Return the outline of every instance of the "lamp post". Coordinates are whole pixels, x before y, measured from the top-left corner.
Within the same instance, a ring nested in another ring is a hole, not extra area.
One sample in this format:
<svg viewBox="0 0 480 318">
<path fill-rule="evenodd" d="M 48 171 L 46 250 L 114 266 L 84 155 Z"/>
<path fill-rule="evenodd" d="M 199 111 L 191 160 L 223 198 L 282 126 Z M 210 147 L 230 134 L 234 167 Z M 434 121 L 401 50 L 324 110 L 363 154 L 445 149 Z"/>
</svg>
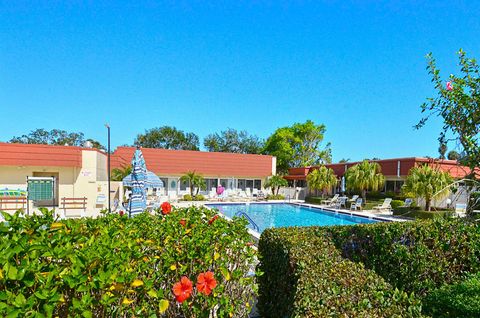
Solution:
<svg viewBox="0 0 480 318">
<path fill-rule="evenodd" d="M 111 177 L 110 158 L 110 128 L 109 124 L 105 124 L 105 126 L 107 129 L 107 169 L 108 189 L 108 210 L 110 214 L 111 212 L 111 188 L 110 181 Z"/>
</svg>

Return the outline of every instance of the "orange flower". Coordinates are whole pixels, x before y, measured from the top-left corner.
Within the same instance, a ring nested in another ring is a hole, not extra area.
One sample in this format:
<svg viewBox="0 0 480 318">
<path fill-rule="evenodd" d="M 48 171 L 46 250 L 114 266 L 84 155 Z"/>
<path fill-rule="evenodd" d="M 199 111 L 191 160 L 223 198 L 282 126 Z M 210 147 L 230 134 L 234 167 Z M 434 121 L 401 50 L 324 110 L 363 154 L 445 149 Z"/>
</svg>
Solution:
<svg viewBox="0 0 480 318">
<path fill-rule="evenodd" d="M 184 219 L 182 219 L 178 222 L 184 227 L 186 226 L 186 220 Z"/>
<path fill-rule="evenodd" d="M 170 213 L 172 209 L 171 204 L 168 202 L 163 202 L 161 205 L 162 214 L 164 214 L 165 215 Z"/>
<path fill-rule="evenodd" d="M 210 225 L 219 217 L 219 215 L 215 215 L 215 216 L 211 218 L 208 222 L 209 226 Z"/>
<path fill-rule="evenodd" d="M 184 302 L 187 299 L 191 296 L 193 283 L 185 276 L 182 276 L 181 280 L 173 285 L 173 292 L 177 301 L 180 303 Z"/>
<path fill-rule="evenodd" d="M 213 272 L 209 271 L 208 272 L 199 274 L 198 278 L 197 279 L 196 287 L 199 292 L 205 294 L 205 295 L 209 295 L 214 288 L 216 287 L 217 283 L 214 277 L 214 276 Z"/>
</svg>

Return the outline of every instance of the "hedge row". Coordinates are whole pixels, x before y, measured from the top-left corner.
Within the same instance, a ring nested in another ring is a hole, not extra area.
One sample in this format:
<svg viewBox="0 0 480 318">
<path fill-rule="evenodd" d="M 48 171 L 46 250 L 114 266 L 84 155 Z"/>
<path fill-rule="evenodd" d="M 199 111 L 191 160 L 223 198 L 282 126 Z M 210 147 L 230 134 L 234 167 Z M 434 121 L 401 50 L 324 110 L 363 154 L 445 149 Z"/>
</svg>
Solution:
<svg viewBox="0 0 480 318">
<path fill-rule="evenodd" d="M 250 310 L 246 304 L 252 304 L 254 278 L 248 273 L 255 258 L 255 251 L 249 247 L 251 240 L 243 220 L 227 221 L 208 208 L 190 208 L 166 210 L 156 215 L 144 213 L 132 218 L 116 215 L 108 215 L 96 219 L 54 220 L 51 212 L 45 211 L 43 216 L 22 217 L 18 213 L 12 216 L 5 213 L 6 223 L 0 223 L 0 300 L 0 317 L 212 317 L 245 317 Z"/>
<path fill-rule="evenodd" d="M 426 298 L 423 303 L 425 312 L 436 318 L 476 318 L 480 317 L 480 272 L 459 283 L 450 285 L 445 285 L 438 289 L 431 292 Z"/>
<path fill-rule="evenodd" d="M 270 229 L 263 232 L 259 243 L 260 261 L 259 269 L 266 274 L 259 278 L 259 309 L 264 317 L 320 317 L 331 316 L 354 317 L 421 317 L 421 299 L 430 292 L 445 284 L 458 282 L 468 274 L 480 272 L 480 227 L 473 221 L 437 219 L 429 221 L 381 223 L 351 226 L 293 228 Z"/>
<path fill-rule="evenodd" d="M 381 223 L 372 224 L 368 226 L 353 226 L 349 227 L 341 226 L 324 229 L 344 257 L 356 262 L 361 262 L 368 268 L 373 270 L 394 286 L 400 289 L 422 295 L 446 283 L 451 283 L 457 281 L 469 273 L 475 273 L 480 271 L 480 227 L 477 222 L 459 219 L 445 219 L 438 218 L 428 221 Z"/>
<path fill-rule="evenodd" d="M 413 296 L 395 289 L 372 271 L 367 269 L 360 263 L 356 263 L 342 257 L 341 253 L 327 237 L 321 228 L 308 227 L 304 228 L 288 228 L 268 229 L 263 232 L 259 244 L 260 263 L 259 270 L 264 274 L 258 278 L 259 284 L 259 297 L 258 308 L 262 317 L 421 317 L 421 308 L 418 300 Z"/>
<path fill-rule="evenodd" d="M 420 209 L 422 208 L 418 207 L 413 208 L 411 207 L 398 207 L 393 209 L 393 215 L 396 216 L 406 217 L 418 219 L 431 219 L 440 217 L 441 218 L 449 217 L 453 215 L 453 211 L 425 211 Z"/>
</svg>

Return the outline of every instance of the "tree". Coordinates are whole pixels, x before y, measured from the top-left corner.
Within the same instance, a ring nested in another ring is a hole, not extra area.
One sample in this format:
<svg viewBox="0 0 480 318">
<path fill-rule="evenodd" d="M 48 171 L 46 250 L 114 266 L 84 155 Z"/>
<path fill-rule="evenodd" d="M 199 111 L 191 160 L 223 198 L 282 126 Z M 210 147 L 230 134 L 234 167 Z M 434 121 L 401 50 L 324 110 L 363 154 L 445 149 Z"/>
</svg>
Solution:
<svg viewBox="0 0 480 318">
<path fill-rule="evenodd" d="M 86 142 L 90 142 L 92 146 L 92 148 L 95 148 L 101 150 L 106 150 L 106 147 L 104 146 L 99 142 L 95 140 L 91 139 L 87 139 Z"/>
<path fill-rule="evenodd" d="M 441 143 L 439 146 L 438 152 L 439 150 L 439 159 L 444 159 L 446 158 L 445 155 L 448 149 L 447 150 L 447 145 L 445 143 Z"/>
<path fill-rule="evenodd" d="M 320 190 L 322 191 L 322 198 L 325 192 L 329 190 L 337 184 L 338 180 L 333 170 L 333 169 L 325 167 L 326 166 L 321 166 L 321 167 L 310 172 L 307 176 L 307 181 L 309 189 L 317 191 Z"/>
<path fill-rule="evenodd" d="M 417 198 L 419 197 L 425 199 L 425 210 L 430 211 L 431 209 L 431 200 L 435 198 L 441 199 L 449 195 L 450 191 L 449 186 L 453 181 L 453 180 L 448 172 L 444 172 L 438 169 L 430 167 L 429 165 L 423 165 L 418 167 L 414 167 L 410 170 L 402 189 L 405 195 Z"/>
<path fill-rule="evenodd" d="M 139 134 L 134 141 L 135 145 L 142 147 L 149 148 L 157 148 L 181 150 L 199 150 L 199 138 L 196 134 L 192 133 L 186 133 L 173 127 L 167 126 L 155 128 L 148 130 L 146 130 L 144 134 Z"/>
<path fill-rule="evenodd" d="M 469 199 L 468 212 L 472 212 L 473 202 L 470 202 L 471 197 L 470 195 L 474 189 L 474 180 L 479 178 L 478 168 L 480 157 L 480 68 L 475 59 L 467 57 L 466 53 L 461 48 L 458 53 L 460 72 L 463 74 L 459 76 L 452 74 L 448 77 L 448 81 L 444 81 L 440 75 L 440 70 L 436 65 L 436 61 L 431 52 L 427 56 L 428 65 L 427 69 L 432 78 L 432 82 L 437 92 L 436 97 L 428 98 L 426 103 L 421 105 L 422 113 L 427 113 L 415 127 L 418 129 L 424 126 L 429 118 L 433 116 L 441 117 L 443 121 L 443 126 L 438 139 L 442 143 L 446 143 L 453 142 L 462 149 L 462 155 L 459 159 L 460 164 L 470 167 L 470 175 L 466 178 L 473 180 L 470 182 L 466 182 L 467 190 L 467 195 Z"/>
<path fill-rule="evenodd" d="M 245 131 L 238 131 L 234 129 L 229 128 L 226 130 L 221 132 L 208 135 L 204 140 L 204 145 L 208 151 L 223 152 L 239 153 L 256 154 L 261 153 L 263 149 L 263 141 L 254 135 L 250 135 Z"/>
<path fill-rule="evenodd" d="M 338 162 L 341 163 L 346 163 L 350 162 L 350 158 L 343 158 Z"/>
<path fill-rule="evenodd" d="M 324 138 L 325 128 L 324 124 L 316 125 L 312 120 L 308 120 L 304 123 L 296 123 L 290 127 L 286 127 L 278 128 L 267 140 L 265 144 L 264 153 L 276 156 L 277 160 L 277 171 L 283 173 L 287 173 L 290 167 L 300 167 L 323 164 L 331 162 L 331 151 L 329 142 L 322 150 L 321 145 Z"/>
<path fill-rule="evenodd" d="M 121 181 L 127 176 L 131 174 L 132 170 L 132 166 L 130 165 L 125 165 L 127 166 L 123 166 L 120 168 L 116 168 L 112 169 L 111 176 L 111 180 L 114 181 Z"/>
<path fill-rule="evenodd" d="M 449 152 L 448 153 L 447 158 L 450 160 L 458 160 L 460 159 L 460 155 L 457 151 L 453 150 Z"/>
<path fill-rule="evenodd" d="M 84 138 L 84 134 L 79 132 L 69 132 L 62 130 L 54 129 L 50 131 L 43 129 L 37 129 L 30 132 L 29 134 L 18 137 L 14 137 L 9 141 L 12 143 L 35 144 L 60 145 L 79 146 L 83 146 L 85 141 Z"/>
<path fill-rule="evenodd" d="M 379 164 L 375 162 L 370 162 L 367 160 L 365 160 L 360 163 L 348 168 L 345 174 L 345 178 L 347 187 L 353 190 L 360 191 L 364 202 L 366 202 L 366 196 L 367 190 L 376 191 L 380 190 L 383 186 L 385 182 L 385 178 L 381 172 L 381 168 Z"/>
<path fill-rule="evenodd" d="M 184 174 L 184 175 L 180 177 L 180 181 L 183 182 L 187 182 L 189 186 L 190 190 L 190 193 L 193 198 L 194 194 L 194 188 L 196 188 L 196 192 L 195 195 L 198 195 L 199 190 L 201 189 L 205 189 L 206 187 L 206 183 L 204 177 L 199 174 L 198 174 L 194 171 L 189 171 Z"/>
<path fill-rule="evenodd" d="M 284 187 L 288 186 L 288 180 L 284 179 L 282 175 L 277 174 L 270 177 L 265 180 L 265 185 L 264 183 L 265 188 L 271 188 L 271 189 L 273 195 L 278 195 L 278 193 L 281 187 Z"/>
</svg>

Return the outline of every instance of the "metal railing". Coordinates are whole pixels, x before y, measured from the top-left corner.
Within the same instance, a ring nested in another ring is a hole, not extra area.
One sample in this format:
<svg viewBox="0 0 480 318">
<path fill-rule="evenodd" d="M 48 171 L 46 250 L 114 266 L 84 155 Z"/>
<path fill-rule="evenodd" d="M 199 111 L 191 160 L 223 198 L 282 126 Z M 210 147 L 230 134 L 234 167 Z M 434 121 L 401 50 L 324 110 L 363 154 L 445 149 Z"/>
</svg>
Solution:
<svg viewBox="0 0 480 318">
<path fill-rule="evenodd" d="M 235 216 L 239 217 L 243 217 L 247 219 L 252 226 L 253 230 L 260 232 L 260 230 L 257 224 L 255 223 L 251 217 L 249 217 L 247 213 L 243 211 L 237 211 L 235 214 Z"/>
</svg>

